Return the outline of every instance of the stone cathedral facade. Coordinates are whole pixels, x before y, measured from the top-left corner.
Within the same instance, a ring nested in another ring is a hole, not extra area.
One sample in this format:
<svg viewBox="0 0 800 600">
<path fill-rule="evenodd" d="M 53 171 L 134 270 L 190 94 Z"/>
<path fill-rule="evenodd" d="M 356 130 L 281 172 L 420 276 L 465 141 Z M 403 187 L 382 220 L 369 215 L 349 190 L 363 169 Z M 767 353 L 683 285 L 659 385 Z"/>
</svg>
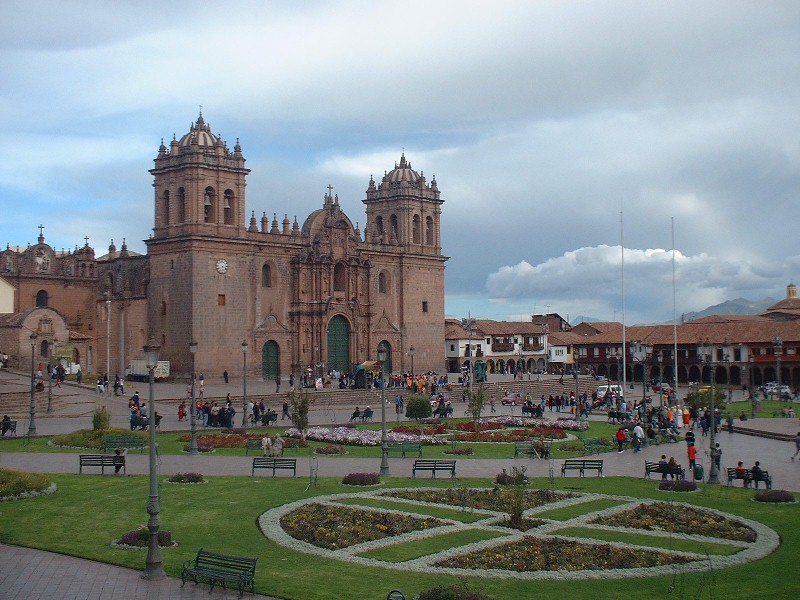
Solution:
<svg viewBox="0 0 800 600">
<path fill-rule="evenodd" d="M 147 329 L 161 345 L 161 357 L 171 362 L 173 374 L 190 372 L 189 342 L 197 341 L 196 369 L 207 373 L 240 373 L 246 361 L 248 374 L 264 378 L 351 369 L 353 365 L 376 359 L 379 346 L 389 350 L 389 371 L 410 369 L 409 349 L 414 346 L 415 370 L 443 371 L 445 258 L 441 245 L 441 199 L 435 176 L 429 183 L 404 157 L 377 183 L 370 177 L 364 200 L 367 219 L 363 235 L 344 212 L 329 186 L 321 205 L 301 223 L 246 211 L 246 162 L 238 141 L 231 152 L 200 115 L 185 136 L 160 147 L 152 171 L 155 193 L 153 235 L 148 241 Z"/>
</svg>

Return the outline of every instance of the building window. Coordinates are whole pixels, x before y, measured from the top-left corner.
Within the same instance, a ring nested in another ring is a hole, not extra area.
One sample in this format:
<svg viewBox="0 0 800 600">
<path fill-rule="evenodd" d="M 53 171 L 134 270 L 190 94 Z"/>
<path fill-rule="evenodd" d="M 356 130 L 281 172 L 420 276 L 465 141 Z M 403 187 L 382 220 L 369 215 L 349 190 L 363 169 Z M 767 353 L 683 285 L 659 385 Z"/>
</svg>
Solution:
<svg viewBox="0 0 800 600">
<path fill-rule="evenodd" d="M 346 274 L 347 276 L 345 265 L 342 263 L 337 263 L 334 268 L 334 291 L 342 291 L 342 292 L 346 290 Z"/>
<path fill-rule="evenodd" d="M 267 288 L 272 287 L 271 274 L 271 269 L 269 265 L 266 264 L 262 266 L 262 271 L 261 284 L 263 288 Z"/>
<path fill-rule="evenodd" d="M 224 191 L 224 223 L 227 225 L 233 225 L 233 205 L 234 201 L 233 194 L 232 190 L 229 189 Z"/>
<path fill-rule="evenodd" d="M 381 293 L 386 293 L 386 277 L 385 273 L 381 272 L 378 276 L 378 291 Z"/>
<path fill-rule="evenodd" d="M 399 239 L 399 231 L 398 220 L 397 216 L 393 214 L 390 218 L 390 237 L 395 239 Z"/>
<path fill-rule="evenodd" d="M 428 311 L 428 303 L 427 301 L 423 301 L 422 304 L 422 311 L 423 313 L 427 313 Z"/>
<path fill-rule="evenodd" d="M 178 191 L 178 220 L 181 224 L 186 221 L 185 198 L 185 191 L 182 186 Z"/>
<path fill-rule="evenodd" d="M 218 305 L 220 306 L 224 306 L 226 302 L 225 299 L 225 295 L 223 294 L 219 294 L 218 297 Z"/>
<path fill-rule="evenodd" d="M 210 187 L 206 187 L 204 194 L 204 223 L 211 223 L 215 222 L 214 213 L 214 190 Z"/>
<path fill-rule="evenodd" d="M 167 303 L 164 301 L 162 301 L 161 306 L 161 316 L 166 316 L 167 312 Z"/>
<path fill-rule="evenodd" d="M 36 307 L 47 307 L 49 298 L 47 290 L 39 290 L 36 295 Z"/>
<path fill-rule="evenodd" d="M 455 345 L 453 344 L 450 345 L 450 350 L 451 352 L 455 351 Z"/>
<path fill-rule="evenodd" d="M 426 245 L 434 245 L 434 237 L 433 220 L 429 215 L 426 219 Z"/>
<path fill-rule="evenodd" d="M 163 194 L 163 226 L 169 225 L 170 221 L 170 194 L 168 190 L 165 190 Z"/>
<path fill-rule="evenodd" d="M 377 232 L 380 237 L 383 237 L 384 233 L 384 226 L 383 217 L 379 215 L 376 219 L 376 224 Z"/>
<path fill-rule="evenodd" d="M 421 243 L 421 223 L 419 215 L 414 215 L 412 221 L 412 241 L 417 244 Z"/>
</svg>

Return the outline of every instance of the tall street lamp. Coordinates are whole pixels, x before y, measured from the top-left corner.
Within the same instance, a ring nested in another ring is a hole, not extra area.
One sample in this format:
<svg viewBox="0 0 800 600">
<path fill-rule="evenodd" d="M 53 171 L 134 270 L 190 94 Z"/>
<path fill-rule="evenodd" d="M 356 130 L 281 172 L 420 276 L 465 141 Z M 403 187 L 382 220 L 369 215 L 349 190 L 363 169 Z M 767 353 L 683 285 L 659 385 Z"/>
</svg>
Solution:
<svg viewBox="0 0 800 600">
<path fill-rule="evenodd" d="M 414 357 L 415 349 L 413 345 L 409 347 L 409 353 L 411 364 L 411 372 L 412 378 L 414 375 Z"/>
<path fill-rule="evenodd" d="M 710 427 L 710 448 L 712 453 L 715 447 L 716 431 L 716 423 L 714 399 L 715 394 L 714 379 L 714 368 L 713 349 L 707 337 L 705 341 L 698 341 L 698 354 L 702 356 L 701 363 L 707 365 L 709 369 L 710 387 L 710 416 L 711 420 Z M 711 463 L 707 483 L 712 484 L 720 484 L 716 462 L 712 454 Z"/>
<path fill-rule="evenodd" d="M 248 347 L 247 341 L 242 341 L 241 347 L 243 354 L 243 399 L 242 422 L 242 427 L 246 427 L 247 409 L 247 375 L 246 366 L 247 364 L 246 359 Z"/>
<path fill-rule="evenodd" d="M 386 364 L 388 360 L 388 350 L 384 345 L 380 345 L 378 349 L 378 359 L 381 363 L 381 376 L 382 380 L 381 391 L 381 438 L 382 456 L 380 466 L 380 475 L 385 476 L 389 476 L 388 449 L 388 443 L 386 419 L 385 387 L 386 385 Z"/>
<path fill-rule="evenodd" d="M 148 550 L 145 569 L 141 578 L 152 580 L 164 578 L 165 574 L 160 553 L 158 536 L 159 530 L 159 521 L 158 516 L 160 512 L 158 490 L 156 456 L 156 418 L 154 388 L 154 371 L 158 362 L 160 347 L 152 336 L 144 347 L 146 357 L 149 380 L 149 476 L 150 492 L 147 510 L 149 515 L 148 526 L 149 533 Z"/>
<path fill-rule="evenodd" d="M 663 351 L 659 351 L 657 356 L 657 360 L 659 367 L 659 394 L 660 400 L 659 405 L 660 409 L 663 409 L 664 400 L 663 389 Z"/>
<path fill-rule="evenodd" d="M 192 457 L 199 453 L 197 444 L 196 429 L 196 408 L 195 385 L 195 361 L 198 344 L 196 341 L 192 341 L 189 346 L 191 357 L 191 393 L 190 420 L 191 440 L 189 453 Z"/>
<path fill-rule="evenodd" d="M 106 345 L 106 377 L 110 377 L 110 318 L 111 314 L 110 310 L 111 306 L 111 301 L 109 293 L 105 292 L 104 294 L 106 307 L 107 326 Z M 107 385 L 105 392 L 109 392 L 109 388 Z"/>
<path fill-rule="evenodd" d="M 778 336 L 773 336 L 773 342 L 774 352 L 776 359 L 776 368 L 777 398 L 780 402 L 782 398 L 781 387 L 781 360 L 783 345 L 782 339 Z"/>
<path fill-rule="evenodd" d="M 53 361 L 55 357 L 55 340 L 53 343 L 49 345 L 49 356 L 50 360 L 48 364 L 48 400 L 46 412 L 48 413 L 52 413 L 52 390 L 53 370 L 54 368 Z"/>
<path fill-rule="evenodd" d="M 469 356 L 468 367 L 468 385 L 470 396 L 471 397 L 472 390 L 473 368 L 474 358 L 472 352 L 472 338 L 473 332 L 475 332 L 477 328 L 477 324 L 476 319 L 469 317 L 471 318 L 461 319 L 462 326 L 468 333 L 468 347 L 467 356 Z"/>
<path fill-rule="evenodd" d="M 30 335 L 31 351 L 31 380 L 30 395 L 29 420 L 28 437 L 32 436 L 36 434 L 35 413 L 35 382 L 36 378 L 35 361 L 35 356 L 34 358 L 37 335 L 35 332 Z"/>
</svg>

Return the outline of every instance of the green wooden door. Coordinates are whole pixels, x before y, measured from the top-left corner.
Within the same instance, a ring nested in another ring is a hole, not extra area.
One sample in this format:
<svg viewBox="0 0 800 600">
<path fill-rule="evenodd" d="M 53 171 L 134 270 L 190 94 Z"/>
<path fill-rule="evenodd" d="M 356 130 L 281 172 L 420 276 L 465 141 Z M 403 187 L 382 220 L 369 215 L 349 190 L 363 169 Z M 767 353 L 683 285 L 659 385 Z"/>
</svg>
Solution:
<svg viewBox="0 0 800 600">
<path fill-rule="evenodd" d="M 280 374 L 279 365 L 279 348 L 276 342 L 272 341 L 267 341 L 262 348 L 262 378 L 266 381 L 272 381 Z"/>
<path fill-rule="evenodd" d="M 328 371 L 335 369 L 346 372 L 350 370 L 349 335 L 349 326 L 347 321 L 344 317 L 337 315 L 330 320 L 328 326 L 328 335 L 327 346 L 328 350 L 327 363 L 327 367 Z"/>
</svg>

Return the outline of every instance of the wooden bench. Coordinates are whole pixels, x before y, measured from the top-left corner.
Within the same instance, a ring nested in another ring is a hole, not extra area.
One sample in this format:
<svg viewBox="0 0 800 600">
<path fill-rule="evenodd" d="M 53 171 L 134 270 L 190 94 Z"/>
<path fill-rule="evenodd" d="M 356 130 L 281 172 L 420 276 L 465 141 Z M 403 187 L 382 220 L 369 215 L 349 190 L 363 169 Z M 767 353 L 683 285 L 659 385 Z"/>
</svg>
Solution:
<svg viewBox="0 0 800 600">
<path fill-rule="evenodd" d="M 531 458 L 548 458 L 549 454 L 549 444 L 543 443 L 541 449 L 536 448 L 536 442 L 525 441 L 523 442 L 514 442 L 515 449 L 514 450 L 514 457 L 521 455 L 525 455 Z"/>
<path fill-rule="evenodd" d="M 8 421 L 2 422 L 2 425 L 0 427 L 2 435 L 5 435 L 6 432 L 9 432 L 16 437 L 17 420 Z"/>
<path fill-rule="evenodd" d="M 415 478 L 416 471 L 432 471 L 432 477 L 435 478 L 437 471 L 449 471 L 451 475 L 451 478 L 454 478 L 456 473 L 456 460 L 437 460 L 419 459 L 414 462 L 412 473 L 412 478 Z"/>
<path fill-rule="evenodd" d="M 655 473 L 661 474 L 663 478 L 670 476 L 677 477 L 677 479 L 685 479 L 685 470 L 679 465 L 672 465 L 649 461 L 645 461 L 645 477 L 649 479 L 650 478 L 650 474 Z"/>
<path fill-rule="evenodd" d="M 608 413 L 608 423 L 621 422 L 626 422 L 632 420 L 632 413 L 628 411 L 613 411 L 609 410 Z"/>
<path fill-rule="evenodd" d="M 759 482 L 764 482 L 767 489 L 772 489 L 772 480 L 768 471 L 762 470 L 759 479 L 754 479 L 751 469 L 745 469 L 743 473 L 737 472 L 736 468 L 727 468 L 728 482 L 727 486 L 731 486 L 735 480 L 743 480 L 743 484 L 746 488 L 750 487 L 751 483 L 755 482 L 757 488 Z"/>
<path fill-rule="evenodd" d="M 101 467 L 101 474 L 103 474 L 106 467 L 114 468 L 118 465 L 122 466 L 123 473 L 126 473 L 125 456 L 123 455 L 103 455 L 97 454 L 83 455 L 79 455 L 79 473 L 82 474 L 82 469 L 85 467 Z"/>
<path fill-rule="evenodd" d="M 598 454 L 608 448 L 609 446 L 604 445 L 600 438 L 587 438 L 583 439 L 584 447 L 584 455 Z"/>
<path fill-rule="evenodd" d="M 113 450 L 117 448 L 139 449 L 141 454 L 145 446 L 145 441 L 142 437 L 134 435 L 112 435 L 104 436 L 103 445 L 104 451 Z"/>
<path fill-rule="evenodd" d="M 277 412 L 268 412 L 260 415 L 258 420 L 262 425 L 269 426 L 270 423 L 277 423 Z"/>
<path fill-rule="evenodd" d="M 579 471 L 579 476 L 584 477 L 586 470 L 596 470 L 598 475 L 601 476 L 603 467 L 603 460 L 597 459 L 566 459 L 562 465 L 561 472 L 562 476 L 566 476 L 567 471 L 575 470 Z"/>
<path fill-rule="evenodd" d="M 452 416 L 453 412 L 453 406 L 447 406 L 435 409 L 433 413 L 435 417 L 440 418 L 446 418 Z"/>
<path fill-rule="evenodd" d="M 183 565 L 181 576 L 183 586 L 190 577 L 197 584 L 199 577 L 205 579 L 209 584 L 212 592 L 215 584 L 221 584 L 225 589 L 227 582 L 232 582 L 237 588 L 241 597 L 246 589 L 254 594 L 254 578 L 257 558 L 248 558 L 222 554 L 206 551 L 200 548 L 195 559 L 187 560 Z"/>
<path fill-rule="evenodd" d="M 417 453 L 420 458 L 422 455 L 422 444 L 417 442 L 389 442 L 387 454 L 395 452 L 401 453 L 401 457 L 405 457 L 406 452 L 413 453 Z"/>
<path fill-rule="evenodd" d="M 255 470 L 258 469 L 272 469 L 273 478 L 276 474 L 276 470 L 287 470 L 291 469 L 296 478 L 296 459 L 292 458 L 254 457 L 253 460 L 251 476 L 254 476 Z"/>
</svg>

